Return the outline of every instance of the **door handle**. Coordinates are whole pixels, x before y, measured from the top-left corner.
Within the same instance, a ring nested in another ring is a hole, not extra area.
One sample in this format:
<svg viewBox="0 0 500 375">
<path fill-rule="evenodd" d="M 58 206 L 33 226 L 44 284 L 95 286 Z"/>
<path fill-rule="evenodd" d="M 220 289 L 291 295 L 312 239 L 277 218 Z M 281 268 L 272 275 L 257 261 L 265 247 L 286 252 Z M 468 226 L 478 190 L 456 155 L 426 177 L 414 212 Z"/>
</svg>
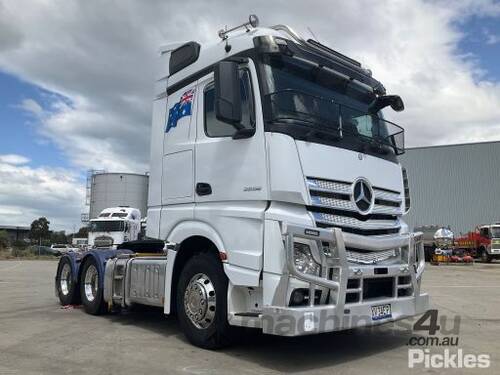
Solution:
<svg viewBox="0 0 500 375">
<path fill-rule="evenodd" d="M 196 186 L 196 191 L 197 195 L 202 196 L 208 195 L 212 194 L 212 189 L 210 184 L 206 183 L 197 183 Z"/>
</svg>

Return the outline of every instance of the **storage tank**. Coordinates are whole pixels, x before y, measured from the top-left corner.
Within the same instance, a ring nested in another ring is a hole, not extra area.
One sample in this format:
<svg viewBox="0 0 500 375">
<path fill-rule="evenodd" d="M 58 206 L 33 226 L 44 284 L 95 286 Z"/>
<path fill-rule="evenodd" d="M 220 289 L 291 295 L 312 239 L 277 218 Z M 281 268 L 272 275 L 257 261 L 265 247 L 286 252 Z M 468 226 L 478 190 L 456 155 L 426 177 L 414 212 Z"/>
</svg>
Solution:
<svg viewBox="0 0 500 375">
<path fill-rule="evenodd" d="M 96 218 L 103 209 L 111 207 L 123 206 L 127 206 L 139 209 L 142 217 L 146 217 L 147 213 L 148 187 L 149 177 L 147 174 L 96 172 L 90 176 L 90 208 L 89 213 L 90 219 Z"/>
</svg>

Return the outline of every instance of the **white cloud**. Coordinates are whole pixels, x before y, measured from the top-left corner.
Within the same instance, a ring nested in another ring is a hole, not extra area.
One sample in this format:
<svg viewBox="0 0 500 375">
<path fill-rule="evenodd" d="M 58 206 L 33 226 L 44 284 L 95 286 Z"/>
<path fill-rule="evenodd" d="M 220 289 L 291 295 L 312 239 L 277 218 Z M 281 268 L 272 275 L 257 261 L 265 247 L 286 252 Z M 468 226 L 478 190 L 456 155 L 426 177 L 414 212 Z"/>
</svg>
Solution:
<svg viewBox="0 0 500 375">
<path fill-rule="evenodd" d="M 390 119 L 402 124 L 407 130 L 406 138 L 408 145 L 422 145 L 500 139 L 500 83 L 488 80 L 477 60 L 459 52 L 458 44 L 466 32 L 460 28 L 470 16 L 500 17 L 500 3 L 490 0 L 445 0 L 429 2 L 424 0 L 344 1 L 323 0 L 314 3 L 299 1 L 235 1 L 220 3 L 191 0 L 181 2 L 170 0 L 153 1 L 87 2 L 49 1 L 39 2 L 18 0 L 0 3 L 0 68 L 59 95 L 49 98 L 52 105 L 41 113 L 36 102 L 25 101 L 23 107 L 38 116 L 40 124 L 37 128 L 42 136 L 56 144 L 77 168 L 105 168 L 109 170 L 144 172 L 148 167 L 152 91 L 157 48 L 167 42 L 182 40 L 197 40 L 203 42 L 216 39 L 218 30 L 225 25 L 235 25 L 245 20 L 250 12 L 259 14 L 262 25 L 287 23 L 309 37 L 308 26 L 322 42 L 361 61 L 373 70 L 374 76 L 382 81 L 391 93 L 401 94 L 405 102 L 407 110 L 400 114 L 390 113 Z"/>
<path fill-rule="evenodd" d="M 65 169 L 49 168 L 35 168 L 19 163 L 12 163 L 12 158 L 3 158 L 7 156 L 15 156 L 19 158 L 24 158 L 19 155 L 1 155 L 0 160 L 0 224 L 11 225 L 30 225 L 33 220 L 43 216 L 47 217 L 51 223 L 51 229 L 72 231 L 74 225 L 79 228 L 79 218 L 82 211 L 84 199 L 84 184 L 74 172 Z"/>
<path fill-rule="evenodd" d="M 43 109 L 38 102 L 37 102 L 33 99 L 23 99 L 19 107 L 29 113 L 35 116 L 41 116 L 43 113 Z"/>
<path fill-rule="evenodd" d="M 16 154 L 2 154 L 4 155 L 0 155 L 0 163 L 4 163 L 8 164 L 15 165 L 25 164 L 30 162 L 30 159 L 24 156 Z"/>
<path fill-rule="evenodd" d="M 486 39 L 486 44 L 490 45 L 494 45 L 495 44 L 500 43 L 500 35 L 491 33 L 489 30 L 485 29 L 484 30 L 484 35 Z"/>
</svg>

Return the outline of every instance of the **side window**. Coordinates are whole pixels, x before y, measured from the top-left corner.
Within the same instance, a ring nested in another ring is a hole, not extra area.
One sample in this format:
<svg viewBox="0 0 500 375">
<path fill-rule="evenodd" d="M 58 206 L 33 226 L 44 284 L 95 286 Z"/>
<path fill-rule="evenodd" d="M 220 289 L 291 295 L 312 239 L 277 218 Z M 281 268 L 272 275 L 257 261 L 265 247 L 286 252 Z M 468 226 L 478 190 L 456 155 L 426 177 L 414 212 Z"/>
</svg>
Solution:
<svg viewBox="0 0 500 375">
<path fill-rule="evenodd" d="M 249 71 L 246 69 L 240 69 L 240 90 L 242 102 L 242 120 L 240 124 L 231 124 L 220 121 L 215 117 L 214 102 L 215 91 L 213 83 L 207 85 L 204 92 L 204 106 L 205 132 L 208 137 L 232 137 L 237 130 L 245 128 L 251 129 L 255 128 L 253 98 Z"/>
</svg>

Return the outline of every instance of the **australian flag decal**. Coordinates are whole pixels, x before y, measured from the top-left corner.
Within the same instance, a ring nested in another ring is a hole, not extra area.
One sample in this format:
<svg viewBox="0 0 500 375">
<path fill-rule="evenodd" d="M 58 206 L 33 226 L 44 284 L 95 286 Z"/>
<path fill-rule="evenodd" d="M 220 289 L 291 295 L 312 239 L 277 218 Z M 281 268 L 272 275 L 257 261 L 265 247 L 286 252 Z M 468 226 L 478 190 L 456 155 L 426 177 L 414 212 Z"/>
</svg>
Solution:
<svg viewBox="0 0 500 375">
<path fill-rule="evenodd" d="M 183 94 L 182 95 L 179 102 L 175 104 L 169 111 L 168 119 L 165 132 L 168 133 L 170 129 L 176 127 L 179 119 L 185 116 L 191 116 L 192 110 L 192 103 L 194 95 L 194 89 L 190 89 Z"/>
</svg>

